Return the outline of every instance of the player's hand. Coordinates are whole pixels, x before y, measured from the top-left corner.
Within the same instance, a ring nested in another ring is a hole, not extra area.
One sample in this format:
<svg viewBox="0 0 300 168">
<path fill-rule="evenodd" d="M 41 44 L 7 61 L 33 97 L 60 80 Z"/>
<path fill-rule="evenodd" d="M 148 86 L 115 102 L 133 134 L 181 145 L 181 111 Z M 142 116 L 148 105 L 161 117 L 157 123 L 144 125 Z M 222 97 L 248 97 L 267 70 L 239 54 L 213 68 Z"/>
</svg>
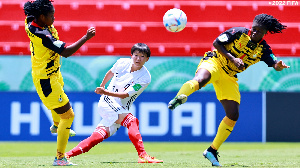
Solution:
<svg viewBox="0 0 300 168">
<path fill-rule="evenodd" d="M 275 64 L 275 69 L 277 70 L 281 70 L 286 68 L 290 68 L 291 67 L 287 65 L 281 60 L 279 61 Z"/>
<path fill-rule="evenodd" d="M 86 35 L 87 39 L 88 40 L 95 36 L 96 31 L 94 27 L 90 27 L 87 31 Z"/>
<path fill-rule="evenodd" d="M 105 88 L 103 87 L 97 87 L 94 92 L 97 94 L 103 95 L 105 92 Z"/>
<path fill-rule="evenodd" d="M 233 61 L 234 65 L 240 70 L 243 70 L 245 67 L 243 62 L 242 59 L 238 58 L 234 58 Z"/>
</svg>

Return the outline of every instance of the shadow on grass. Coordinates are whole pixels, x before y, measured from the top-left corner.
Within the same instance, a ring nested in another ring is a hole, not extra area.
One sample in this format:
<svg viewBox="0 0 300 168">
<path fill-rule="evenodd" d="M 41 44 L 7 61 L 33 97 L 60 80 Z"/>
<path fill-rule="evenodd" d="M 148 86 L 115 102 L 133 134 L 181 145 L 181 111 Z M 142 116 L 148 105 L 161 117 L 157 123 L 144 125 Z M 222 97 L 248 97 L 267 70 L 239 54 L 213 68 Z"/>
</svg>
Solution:
<svg viewBox="0 0 300 168">
<path fill-rule="evenodd" d="M 244 165 L 236 163 L 231 163 L 233 164 L 229 164 L 221 165 L 224 167 L 252 167 L 250 166 Z"/>
</svg>

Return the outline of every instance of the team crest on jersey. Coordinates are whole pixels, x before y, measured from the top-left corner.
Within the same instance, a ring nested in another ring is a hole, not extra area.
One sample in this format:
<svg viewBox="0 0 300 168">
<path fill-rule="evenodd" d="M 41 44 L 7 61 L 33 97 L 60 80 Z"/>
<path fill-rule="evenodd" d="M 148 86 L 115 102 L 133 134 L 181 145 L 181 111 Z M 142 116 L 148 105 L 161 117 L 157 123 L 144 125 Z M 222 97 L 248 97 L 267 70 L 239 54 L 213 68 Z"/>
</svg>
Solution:
<svg viewBox="0 0 300 168">
<path fill-rule="evenodd" d="M 133 87 L 135 91 L 137 91 L 141 89 L 143 87 L 139 84 L 135 84 Z"/>
<path fill-rule="evenodd" d="M 59 40 L 55 41 L 52 43 L 59 48 L 62 46 L 63 42 Z"/>
</svg>

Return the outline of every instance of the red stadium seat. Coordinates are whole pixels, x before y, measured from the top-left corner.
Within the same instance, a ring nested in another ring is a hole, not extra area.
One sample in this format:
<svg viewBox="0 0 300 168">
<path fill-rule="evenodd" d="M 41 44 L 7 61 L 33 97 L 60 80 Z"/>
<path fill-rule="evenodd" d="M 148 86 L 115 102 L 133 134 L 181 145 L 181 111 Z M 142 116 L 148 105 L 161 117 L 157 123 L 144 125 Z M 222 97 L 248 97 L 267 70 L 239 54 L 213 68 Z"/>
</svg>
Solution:
<svg viewBox="0 0 300 168">
<path fill-rule="evenodd" d="M 196 32 L 190 27 L 185 28 L 181 33 L 175 33 L 169 32 L 163 27 L 147 27 L 147 30 L 143 31 L 140 30 L 140 27 L 122 27 L 123 30 L 117 31 L 112 27 L 96 27 L 97 35 L 90 42 L 111 43 L 127 43 L 143 42 L 148 43 L 146 42 L 165 43 L 193 43 L 208 42 L 212 43 L 213 41 L 221 32 L 219 32 L 218 28 L 198 28 Z M 73 42 L 78 40 L 87 31 L 87 27 L 71 27 L 69 31 L 63 31 L 61 26 L 56 26 L 59 33 L 60 39 L 63 41 Z M 207 36 L 208 33 L 211 36 Z"/>
<path fill-rule="evenodd" d="M 25 20 L 25 15 L 23 9 L 23 3 L 22 3 L 18 2 L 20 3 L 10 4 L 2 4 L 0 8 L 0 20 L 6 20 L 10 21 L 14 20 L 16 21 Z"/>
<path fill-rule="evenodd" d="M 139 0 L 127 1 L 114 1 L 110 0 L 96 1 L 81 1 L 75 2 L 71 0 L 60 0 L 53 3 L 56 10 L 55 15 L 56 20 L 54 24 L 58 31 L 60 39 L 70 44 L 76 41 L 86 33 L 88 27 L 95 26 L 97 31 L 96 36 L 87 43 L 75 54 L 80 55 L 129 55 L 128 49 L 135 43 L 142 42 L 146 43 L 151 47 L 153 55 L 160 56 L 202 56 L 206 51 L 211 50 L 214 39 L 223 31 L 231 27 L 238 26 L 245 26 L 250 28 L 255 15 L 262 13 L 271 14 L 288 25 L 287 29 L 283 30 L 283 34 L 266 35 L 265 39 L 272 48 L 274 53 L 281 56 L 300 56 L 300 17 L 298 17 L 299 10 L 297 6 L 281 6 L 268 4 L 268 1 L 199 1 L 179 1 L 175 0 L 159 1 L 143 1 Z M 2 0 L 0 3 L 0 31 L 4 32 L 0 37 L 0 54 L 30 54 L 28 49 L 29 41 L 24 28 L 24 20 L 23 3 L 28 0 L 20 1 Z M 162 18 L 166 10 L 177 7 L 184 11 L 188 18 L 187 26 L 181 33 L 173 33 L 169 32 L 163 27 Z"/>
<path fill-rule="evenodd" d="M 166 11 L 174 7 L 174 5 L 162 5 L 154 6 L 153 9 L 147 5 L 129 5 L 129 9 L 126 9 L 123 4 L 115 5 L 102 5 L 99 8 L 96 3 L 91 5 L 80 5 L 76 8 L 72 7 L 72 5 L 55 5 L 56 11 L 56 19 L 61 20 L 72 20 L 83 21 L 87 20 L 96 21 L 141 21 L 139 22 L 148 21 L 161 21 L 163 16 Z M 252 22 L 253 18 L 258 14 L 262 13 L 266 13 L 272 15 L 281 20 L 286 20 L 294 22 L 300 22 L 300 18 L 293 16 L 298 12 L 298 8 L 294 6 L 286 6 L 282 7 L 274 6 L 259 6 L 255 8 L 255 10 L 253 6 L 234 6 L 230 7 L 230 11 L 227 6 L 206 6 L 202 9 L 200 1 L 198 5 L 193 6 L 189 5 L 181 5 L 180 7 L 186 14 L 188 18 L 188 21 L 195 22 L 215 22 L 219 21 L 226 22 Z M 244 14 L 246 10 L 248 14 Z"/>
<path fill-rule="evenodd" d="M 4 41 L 13 42 L 17 42 L 21 41 L 24 42 L 29 40 L 29 39 L 25 31 L 24 26 L 20 26 L 19 24 L 12 25 L 9 24 L 5 25 L 1 25 L 0 28 L 0 32 L 4 32 L 0 37 L 0 42 L 6 42 Z"/>
</svg>

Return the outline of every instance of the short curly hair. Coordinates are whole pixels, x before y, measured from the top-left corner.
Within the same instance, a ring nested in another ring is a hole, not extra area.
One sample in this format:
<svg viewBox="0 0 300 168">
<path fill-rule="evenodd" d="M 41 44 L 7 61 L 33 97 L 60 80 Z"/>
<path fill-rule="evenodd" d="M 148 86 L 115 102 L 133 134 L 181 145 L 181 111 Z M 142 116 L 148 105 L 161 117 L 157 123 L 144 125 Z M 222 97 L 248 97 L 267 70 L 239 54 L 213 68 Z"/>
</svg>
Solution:
<svg viewBox="0 0 300 168">
<path fill-rule="evenodd" d="M 50 12 L 52 11 L 54 7 L 53 8 L 52 0 L 37 0 L 35 1 L 28 1 L 24 4 L 24 8 L 23 9 L 26 16 L 37 18 L 41 15 L 45 15 L 45 16 Z"/>
</svg>

